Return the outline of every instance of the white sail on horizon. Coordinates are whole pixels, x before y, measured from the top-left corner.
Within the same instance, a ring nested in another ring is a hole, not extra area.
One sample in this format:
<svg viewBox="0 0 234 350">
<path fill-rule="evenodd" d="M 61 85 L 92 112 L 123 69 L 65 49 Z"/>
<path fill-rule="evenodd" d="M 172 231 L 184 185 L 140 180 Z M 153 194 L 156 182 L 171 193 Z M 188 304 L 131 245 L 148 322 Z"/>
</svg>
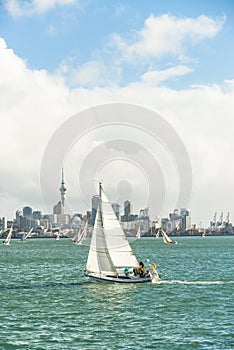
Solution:
<svg viewBox="0 0 234 350">
<path fill-rule="evenodd" d="M 13 228 L 13 225 L 12 225 L 6 238 L 4 242 L 3 241 L 4 245 L 9 245 L 11 240 Z"/>
</svg>

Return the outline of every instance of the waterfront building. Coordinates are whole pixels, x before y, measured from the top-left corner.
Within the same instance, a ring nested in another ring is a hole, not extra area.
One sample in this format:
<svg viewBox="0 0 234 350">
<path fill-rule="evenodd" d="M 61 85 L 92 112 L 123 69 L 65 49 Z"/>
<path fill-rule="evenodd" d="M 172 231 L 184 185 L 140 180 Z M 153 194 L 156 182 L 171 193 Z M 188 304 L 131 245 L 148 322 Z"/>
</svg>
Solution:
<svg viewBox="0 0 234 350">
<path fill-rule="evenodd" d="M 190 230 L 192 228 L 191 221 L 191 212 L 189 210 L 185 208 L 181 208 L 181 209 L 180 213 L 182 218 L 181 221 L 181 229 L 184 230 Z"/>
</svg>

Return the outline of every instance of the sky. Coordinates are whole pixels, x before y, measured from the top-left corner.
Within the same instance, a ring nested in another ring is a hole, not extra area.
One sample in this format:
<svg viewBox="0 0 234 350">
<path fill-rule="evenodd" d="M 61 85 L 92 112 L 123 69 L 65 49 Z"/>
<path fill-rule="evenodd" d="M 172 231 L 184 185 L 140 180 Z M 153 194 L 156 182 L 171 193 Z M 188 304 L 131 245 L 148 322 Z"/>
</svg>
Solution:
<svg viewBox="0 0 234 350">
<path fill-rule="evenodd" d="M 215 213 L 234 216 L 234 163 L 233 159 L 234 149 L 234 3 L 230 0 L 199 0 L 192 2 L 181 0 L 112 1 L 108 0 L 2 0 L 0 6 L 0 120 L 1 124 L 0 151 L 1 176 L 0 181 L 0 216 L 14 217 L 15 211 L 28 204 L 34 209 L 49 213 L 58 201 L 62 166 L 64 171 L 67 190 L 66 201 L 66 212 L 84 212 L 90 209 L 90 198 L 97 190 L 97 178 L 103 181 L 106 192 L 112 201 L 119 201 L 122 206 L 124 200 L 129 199 L 134 202 L 134 212 L 138 213 L 141 208 L 150 206 L 152 217 L 165 216 L 176 208 L 187 207 L 192 211 L 192 222 L 207 226 Z"/>
</svg>

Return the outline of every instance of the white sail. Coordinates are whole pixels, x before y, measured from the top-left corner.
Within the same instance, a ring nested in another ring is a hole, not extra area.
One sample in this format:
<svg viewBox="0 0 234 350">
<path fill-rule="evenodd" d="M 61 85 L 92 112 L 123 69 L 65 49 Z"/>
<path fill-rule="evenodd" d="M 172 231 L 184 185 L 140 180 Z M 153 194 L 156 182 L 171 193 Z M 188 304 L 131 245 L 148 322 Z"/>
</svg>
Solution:
<svg viewBox="0 0 234 350">
<path fill-rule="evenodd" d="M 55 240 L 60 240 L 61 232 L 59 228 L 59 232 L 58 230 L 56 237 L 55 238 Z"/>
<path fill-rule="evenodd" d="M 165 244 L 171 244 L 169 243 L 176 244 L 178 243 L 176 241 L 171 239 L 166 233 L 163 229 L 161 229 L 162 237 Z"/>
<path fill-rule="evenodd" d="M 137 239 L 141 238 L 141 233 L 140 226 L 139 224 L 138 230 L 136 236 Z"/>
<path fill-rule="evenodd" d="M 103 226 L 100 203 L 99 205 L 96 217 L 95 224 L 91 241 L 89 253 L 86 268 L 87 271 L 101 274 L 116 275 L 116 270 L 113 264 L 109 253 L 107 247 L 105 238 Z"/>
<path fill-rule="evenodd" d="M 172 243 L 174 242 L 168 237 L 168 236 L 165 231 L 161 229 L 162 237 L 165 244 Z"/>
<path fill-rule="evenodd" d="M 33 228 L 32 228 L 25 234 L 24 235 L 22 239 L 22 241 L 26 241 L 27 238 L 30 237 L 33 230 Z"/>
<path fill-rule="evenodd" d="M 137 260 L 126 237 L 114 212 L 111 205 L 102 189 L 101 194 L 102 218 L 103 224 L 103 228 L 105 232 L 105 236 L 107 248 L 110 256 L 115 267 L 138 267 L 139 265 Z"/>
<path fill-rule="evenodd" d="M 11 226 L 11 227 L 7 236 L 7 237 L 3 243 L 6 245 L 9 245 L 11 240 L 13 228 L 13 226 Z"/>
<path fill-rule="evenodd" d="M 79 228 L 73 238 L 73 243 L 75 243 L 79 240 L 80 232 L 80 231 Z"/>
<path fill-rule="evenodd" d="M 88 222 L 88 220 L 87 220 L 85 225 L 82 231 L 80 232 L 79 230 L 76 234 L 73 240 L 74 244 L 78 244 L 81 245 L 83 241 L 83 240 L 87 238 Z"/>
</svg>

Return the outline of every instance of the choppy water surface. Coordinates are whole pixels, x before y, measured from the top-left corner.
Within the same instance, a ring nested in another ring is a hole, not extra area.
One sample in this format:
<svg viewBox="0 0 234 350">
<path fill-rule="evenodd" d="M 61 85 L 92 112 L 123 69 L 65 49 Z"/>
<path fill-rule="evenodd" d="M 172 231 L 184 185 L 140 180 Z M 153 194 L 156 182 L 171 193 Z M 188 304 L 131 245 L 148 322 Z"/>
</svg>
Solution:
<svg viewBox="0 0 234 350">
<path fill-rule="evenodd" d="M 89 249 L 85 246 L 74 246 L 71 240 L 30 239 L 25 244 L 13 239 L 10 246 L 0 246 L 0 349 L 33 349 L 37 350 L 58 349 L 68 350 L 79 349 L 135 349 L 230 349 L 234 349 L 233 326 L 233 256 L 234 237 L 185 237 L 178 239 L 178 245 L 164 245 L 161 239 L 141 239 L 133 242 L 132 246 L 139 260 L 156 262 L 162 279 L 161 284 L 124 285 L 91 283 L 82 275 Z"/>
</svg>

